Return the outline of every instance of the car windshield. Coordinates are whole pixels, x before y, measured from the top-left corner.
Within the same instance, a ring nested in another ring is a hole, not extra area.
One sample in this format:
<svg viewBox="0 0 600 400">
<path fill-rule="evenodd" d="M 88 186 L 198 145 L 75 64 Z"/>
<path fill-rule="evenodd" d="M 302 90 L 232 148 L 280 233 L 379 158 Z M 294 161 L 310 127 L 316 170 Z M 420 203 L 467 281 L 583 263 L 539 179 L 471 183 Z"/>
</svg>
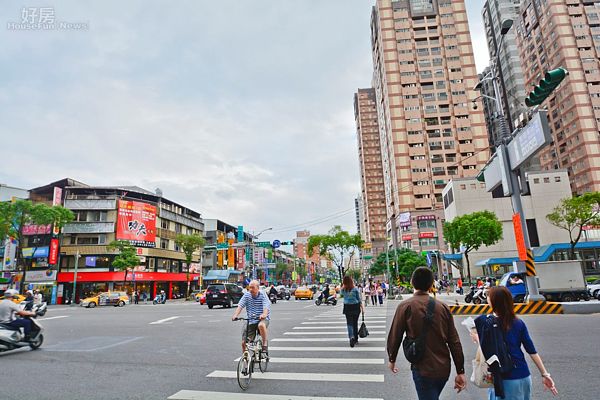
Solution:
<svg viewBox="0 0 600 400">
<path fill-rule="evenodd" d="M 600 284 L 600 279 L 597 279 L 589 284 L 593 285 L 597 285 Z"/>
</svg>

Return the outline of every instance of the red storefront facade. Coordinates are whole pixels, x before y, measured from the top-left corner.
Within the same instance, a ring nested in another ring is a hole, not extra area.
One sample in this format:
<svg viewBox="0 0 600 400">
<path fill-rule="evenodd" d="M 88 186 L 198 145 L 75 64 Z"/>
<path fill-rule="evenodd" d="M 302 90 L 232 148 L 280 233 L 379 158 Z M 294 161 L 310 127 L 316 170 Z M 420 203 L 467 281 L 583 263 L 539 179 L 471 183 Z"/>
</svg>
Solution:
<svg viewBox="0 0 600 400">
<path fill-rule="evenodd" d="M 77 289 L 75 301 L 78 303 L 86 292 L 86 288 L 93 287 L 95 292 L 113 290 L 126 290 L 129 295 L 131 290 L 141 290 L 140 287 L 144 288 L 150 301 L 156 295 L 157 291 L 165 290 L 169 299 L 173 298 L 174 292 L 180 293 L 184 293 L 187 288 L 188 280 L 188 274 L 184 273 L 140 272 L 128 272 L 126 279 L 124 283 L 125 272 L 77 272 Z M 59 294 L 57 301 L 58 304 L 63 304 L 63 299 L 71 295 L 73 289 L 74 273 L 70 272 L 60 272 L 57 277 L 57 282 L 59 286 Z M 200 274 L 189 274 L 189 283 L 198 282 L 201 278 Z"/>
</svg>

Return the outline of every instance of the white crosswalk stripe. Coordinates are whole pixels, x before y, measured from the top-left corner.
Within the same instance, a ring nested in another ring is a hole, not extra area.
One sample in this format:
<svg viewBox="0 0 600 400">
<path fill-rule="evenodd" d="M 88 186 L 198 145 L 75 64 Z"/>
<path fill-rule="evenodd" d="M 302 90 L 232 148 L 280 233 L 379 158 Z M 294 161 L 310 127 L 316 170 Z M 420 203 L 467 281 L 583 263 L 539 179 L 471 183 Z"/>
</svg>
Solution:
<svg viewBox="0 0 600 400">
<path fill-rule="evenodd" d="M 339 334 L 347 335 L 347 330 L 346 332 L 342 331 L 338 332 L 322 332 L 318 331 L 316 332 L 285 332 L 284 335 L 341 335 Z M 375 334 L 384 334 L 387 332 L 383 331 L 369 331 L 370 335 Z"/>
<path fill-rule="evenodd" d="M 279 358 L 271 357 L 269 361 L 271 363 L 301 364 L 348 364 L 384 364 L 384 358 L 375 359 L 355 358 Z M 240 357 L 239 357 L 233 361 L 237 362 L 240 360 Z"/>
<path fill-rule="evenodd" d="M 347 333 L 345 325 L 344 326 L 340 325 L 341 326 L 322 326 L 314 327 L 316 326 L 305 327 L 307 326 L 295 327 L 292 329 L 296 330 L 319 330 L 319 331 L 323 330 L 336 329 Z M 384 325 L 369 325 L 369 329 L 376 328 L 386 328 L 386 326 Z"/>
<path fill-rule="evenodd" d="M 241 400 L 340 400 L 343 398 L 337 397 L 318 397 L 312 396 L 278 395 L 261 394 L 239 393 L 234 394 L 226 392 L 198 391 L 188 390 L 181 390 L 167 399 L 172 400 L 230 400 L 234 398 Z M 384 400 L 381 398 L 354 398 L 344 397 L 343 400 Z"/>
<path fill-rule="evenodd" d="M 342 374 L 320 373 L 291 373 L 269 372 L 252 374 L 252 379 L 260 379 L 283 380 L 289 381 L 293 380 L 304 381 L 320 381 L 343 382 L 384 382 L 384 374 Z M 233 378 L 237 379 L 237 371 L 214 371 L 208 375 L 208 377 L 229 378 Z"/>
<path fill-rule="evenodd" d="M 270 339 L 270 341 L 279 342 L 344 342 L 347 344 L 349 339 L 347 338 L 278 338 Z M 368 337 L 360 339 L 360 342 L 383 342 L 387 339 L 383 338 L 372 338 Z M 346 345 L 345 347 L 340 350 L 345 349 Z"/>
</svg>

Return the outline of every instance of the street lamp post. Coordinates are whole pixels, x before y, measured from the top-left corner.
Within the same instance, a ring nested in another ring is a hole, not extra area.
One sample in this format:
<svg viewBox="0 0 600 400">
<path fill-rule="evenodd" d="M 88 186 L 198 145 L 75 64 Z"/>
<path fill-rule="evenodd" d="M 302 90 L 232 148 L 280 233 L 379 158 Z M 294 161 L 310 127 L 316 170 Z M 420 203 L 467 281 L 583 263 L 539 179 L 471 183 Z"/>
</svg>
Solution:
<svg viewBox="0 0 600 400">
<path fill-rule="evenodd" d="M 252 279 L 255 280 L 257 279 L 256 270 L 257 269 L 256 262 L 254 259 L 254 250 L 256 246 L 255 245 L 255 241 L 263 232 L 274 229 L 272 227 L 261 230 L 257 235 L 253 235 L 252 242 L 252 243 L 250 247 L 252 251 L 252 267 L 253 265 L 252 272 Z"/>
<path fill-rule="evenodd" d="M 76 299 L 77 287 L 76 289 L 77 281 L 77 276 L 79 259 L 80 257 L 79 250 L 76 251 L 75 260 L 74 280 L 73 287 L 72 300 L 70 305 L 71 307 L 76 305 L 75 303 Z"/>
</svg>

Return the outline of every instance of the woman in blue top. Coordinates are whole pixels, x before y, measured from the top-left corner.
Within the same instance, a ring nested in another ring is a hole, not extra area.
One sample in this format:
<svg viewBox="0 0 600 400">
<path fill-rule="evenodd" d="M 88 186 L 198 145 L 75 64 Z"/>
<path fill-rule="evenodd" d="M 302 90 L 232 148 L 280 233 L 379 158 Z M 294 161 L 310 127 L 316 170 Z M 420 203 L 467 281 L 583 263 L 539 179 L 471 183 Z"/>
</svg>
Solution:
<svg viewBox="0 0 600 400">
<path fill-rule="evenodd" d="M 543 385 L 545 390 L 549 389 L 554 395 L 558 394 L 553 380 L 547 372 L 542 361 L 535 348 L 524 322 L 516 317 L 512 295 L 506 287 L 491 287 L 488 296 L 488 300 L 504 336 L 505 342 L 515 368 L 501 374 L 504 386 L 505 400 L 530 400 L 532 381 L 526 360 L 520 346 L 523 346 L 541 373 Z M 489 400 L 498 400 L 501 398 L 496 396 L 492 387 L 489 391 Z M 479 344 L 479 338 L 476 332 L 472 331 L 471 337 Z M 489 318 L 483 315 L 477 318 Z M 482 347 L 489 344 L 481 343 Z"/>
<path fill-rule="evenodd" d="M 358 341 L 358 319 L 361 311 L 364 312 L 361 296 L 358 289 L 354 286 L 352 278 L 346 274 L 343 279 L 343 283 L 341 291 L 343 293 L 344 305 L 343 313 L 346 317 L 348 333 L 350 340 L 350 347 L 353 347 Z"/>
</svg>

